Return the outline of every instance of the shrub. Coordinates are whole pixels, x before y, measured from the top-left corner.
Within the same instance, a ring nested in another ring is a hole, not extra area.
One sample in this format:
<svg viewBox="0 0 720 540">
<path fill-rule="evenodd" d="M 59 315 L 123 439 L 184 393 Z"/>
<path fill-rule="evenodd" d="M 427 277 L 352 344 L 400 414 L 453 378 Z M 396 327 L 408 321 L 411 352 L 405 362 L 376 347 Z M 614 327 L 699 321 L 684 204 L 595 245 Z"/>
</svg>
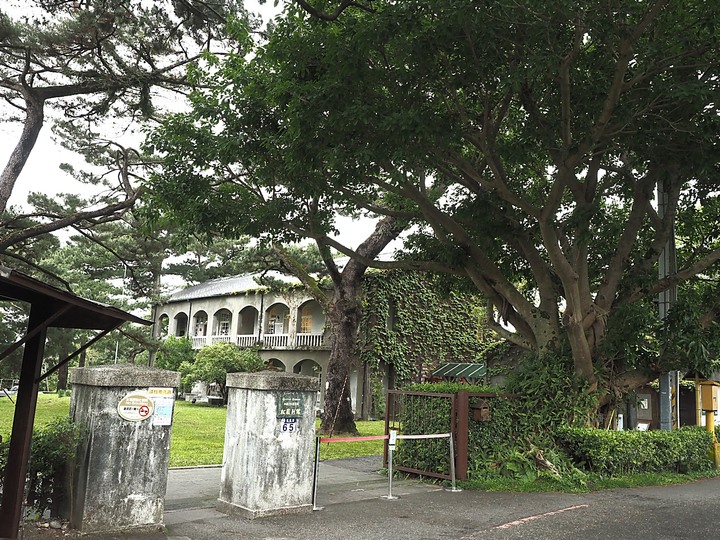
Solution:
<svg viewBox="0 0 720 540">
<path fill-rule="evenodd" d="M 187 337 L 180 337 L 170 336 L 160 344 L 155 360 L 155 367 L 169 370 L 182 372 L 181 365 L 185 363 L 192 365 L 196 354 L 192 347 L 192 341 Z"/>
<path fill-rule="evenodd" d="M 611 431 L 592 428 L 580 428 L 564 427 L 557 430 L 556 437 L 559 444 L 573 459 L 577 464 L 586 470 L 607 476 L 635 473 L 703 470 L 710 467 L 709 454 L 712 442 L 712 434 L 697 426 L 688 426 L 674 431 Z"/>
<path fill-rule="evenodd" d="M 631 473 L 705 470 L 710 465 L 708 454 L 713 437 L 701 428 L 687 427 L 670 432 L 608 431 L 592 428 L 570 427 L 571 423 L 584 419 L 585 405 L 581 399 L 575 402 L 567 391 L 565 396 L 553 395 L 557 398 L 542 406 L 536 397 L 495 397 L 483 398 L 490 406 L 490 421 L 469 421 L 468 466 L 468 479 L 481 481 L 508 480 L 525 482 L 546 479 L 566 488 L 583 488 L 590 472 L 608 476 Z M 450 430 L 450 399 L 428 396 L 406 397 L 399 420 L 404 433 L 441 433 Z M 397 448 L 396 461 L 401 466 L 441 473 L 448 473 L 448 451 L 446 442 L 432 444 L 422 441 L 401 441 Z M 414 385 L 406 389 L 410 391 L 454 394 L 460 390 L 466 390 L 470 393 L 487 393 L 492 389 L 453 383 Z M 544 415 L 535 409 L 559 406 L 563 403 L 567 406 Z M 470 396 L 470 403 L 477 399 Z"/>
<path fill-rule="evenodd" d="M 39 516 L 49 509 L 52 515 L 57 515 L 60 503 L 65 498 L 65 488 L 74 468 L 73 461 L 83 431 L 80 426 L 71 422 L 70 418 L 64 417 L 35 430 L 33 434 L 32 449 L 28 465 L 27 478 L 27 496 L 28 504 Z M 0 444 L 0 487 L 5 476 L 9 447 L 9 440 Z"/>
<path fill-rule="evenodd" d="M 202 348 L 197 354 L 194 362 L 186 380 L 201 381 L 209 384 L 216 383 L 222 391 L 224 400 L 227 401 L 227 392 L 225 388 L 226 374 L 234 372 L 252 372 L 262 370 L 265 366 L 256 349 L 241 349 L 230 343 L 221 342 Z"/>
</svg>

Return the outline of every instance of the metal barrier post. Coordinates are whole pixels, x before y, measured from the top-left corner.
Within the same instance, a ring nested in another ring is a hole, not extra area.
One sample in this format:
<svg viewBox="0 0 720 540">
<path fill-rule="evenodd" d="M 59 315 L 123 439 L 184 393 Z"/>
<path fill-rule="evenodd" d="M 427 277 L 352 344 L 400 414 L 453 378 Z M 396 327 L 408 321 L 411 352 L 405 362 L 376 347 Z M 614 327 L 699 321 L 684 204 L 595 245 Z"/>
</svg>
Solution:
<svg viewBox="0 0 720 540">
<path fill-rule="evenodd" d="M 388 495 L 381 497 L 389 500 L 399 499 L 398 497 L 392 495 L 393 467 L 393 455 L 395 447 L 397 435 L 397 431 L 391 430 L 389 434 L 388 449 L 388 476 L 389 480 L 388 489 Z"/>
<path fill-rule="evenodd" d="M 313 485 L 313 511 L 319 511 L 325 508 L 317 506 L 317 492 L 319 472 L 320 452 L 320 437 L 316 437 L 315 460 L 314 474 Z"/>
<path fill-rule="evenodd" d="M 451 478 L 451 482 L 452 488 L 448 491 L 455 492 L 460 492 L 463 490 L 456 487 L 455 461 L 454 440 L 453 435 L 451 432 L 449 437 L 450 455 L 450 464 Z"/>
</svg>

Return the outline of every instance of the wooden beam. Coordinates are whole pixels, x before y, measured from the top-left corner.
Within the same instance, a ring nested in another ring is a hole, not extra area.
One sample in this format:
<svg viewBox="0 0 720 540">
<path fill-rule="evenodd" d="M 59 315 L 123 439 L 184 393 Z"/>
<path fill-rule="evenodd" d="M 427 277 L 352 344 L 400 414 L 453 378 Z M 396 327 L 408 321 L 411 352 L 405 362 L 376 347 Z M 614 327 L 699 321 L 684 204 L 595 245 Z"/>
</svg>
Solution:
<svg viewBox="0 0 720 540">
<path fill-rule="evenodd" d="M 27 332 L 32 333 L 36 328 L 40 328 L 25 345 L 12 431 L 3 487 L 2 502 L 0 506 L 0 539 L 17 540 L 22 515 L 25 481 L 31 445 L 33 425 L 39 386 L 36 382 L 41 371 L 47 332 L 47 328 L 44 324 L 49 314 L 45 312 L 43 305 L 32 305 Z"/>
</svg>

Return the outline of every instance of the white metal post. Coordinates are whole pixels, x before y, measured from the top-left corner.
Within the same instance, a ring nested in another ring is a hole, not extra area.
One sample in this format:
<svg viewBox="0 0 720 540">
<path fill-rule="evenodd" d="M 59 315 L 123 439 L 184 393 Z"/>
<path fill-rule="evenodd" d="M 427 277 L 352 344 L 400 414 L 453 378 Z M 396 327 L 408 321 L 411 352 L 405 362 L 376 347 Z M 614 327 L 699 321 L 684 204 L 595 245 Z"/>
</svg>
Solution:
<svg viewBox="0 0 720 540">
<path fill-rule="evenodd" d="M 454 440 L 453 435 L 451 432 L 449 436 L 450 456 L 451 486 L 451 492 L 460 492 L 463 490 L 457 488 L 456 485 L 455 459 L 454 448 Z"/>
<path fill-rule="evenodd" d="M 389 434 L 388 449 L 388 495 L 381 497 L 390 500 L 398 499 L 398 497 L 392 495 L 393 467 L 393 455 L 396 443 L 397 435 L 397 431 L 391 430 Z"/>
</svg>

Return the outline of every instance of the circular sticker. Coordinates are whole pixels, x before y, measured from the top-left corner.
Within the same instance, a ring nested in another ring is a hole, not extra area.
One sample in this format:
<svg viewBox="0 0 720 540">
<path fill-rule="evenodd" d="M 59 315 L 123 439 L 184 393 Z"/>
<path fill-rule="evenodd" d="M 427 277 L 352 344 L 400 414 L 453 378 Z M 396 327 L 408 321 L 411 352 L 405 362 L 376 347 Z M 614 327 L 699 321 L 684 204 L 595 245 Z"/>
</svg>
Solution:
<svg viewBox="0 0 720 540">
<path fill-rule="evenodd" d="M 151 417 L 154 412 L 154 405 L 153 400 L 146 394 L 138 391 L 129 393 L 122 398 L 118 404 L 117 409 L 119 416 L 124 419 L 130 421 L 141 421 Z"/>
</svg>

